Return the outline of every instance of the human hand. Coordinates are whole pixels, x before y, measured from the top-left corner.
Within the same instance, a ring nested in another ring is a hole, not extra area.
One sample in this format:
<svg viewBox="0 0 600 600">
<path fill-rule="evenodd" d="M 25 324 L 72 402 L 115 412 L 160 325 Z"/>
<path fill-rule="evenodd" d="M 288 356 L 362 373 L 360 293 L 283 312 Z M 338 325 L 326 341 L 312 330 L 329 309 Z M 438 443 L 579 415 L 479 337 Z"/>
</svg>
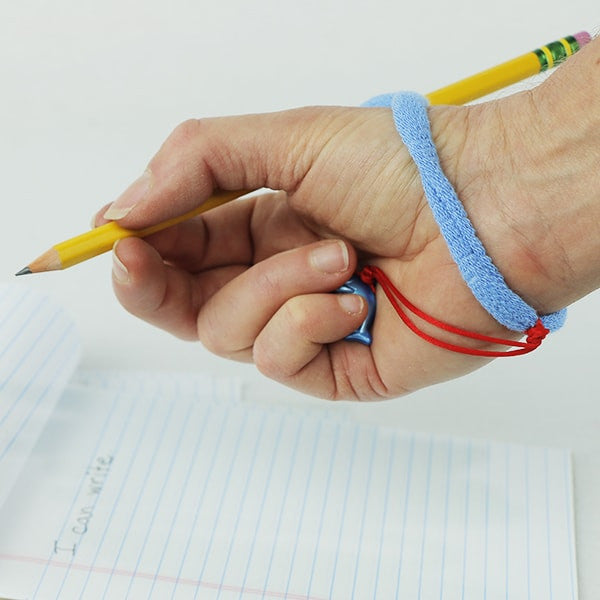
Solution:
<svg viewBox="0 0 600 600">
<path fill-rule="evenodd" d="M 143 240 L 133 238 L 120 241 L 115 252 L 114 287 L 120 302 L 132 313 L 185 339 L 200 339 L 211 351 L 229 358 L 253 361 L 264 374 L 295 388 L 321 397 L 367 399 L 396 396 L 468 372 L 486 363 L 485 359 L 454 354 L 426 343 L 406 328 L 380 291 L 371 348 L 342 339 L 362 322 L 366 310 L 359 297 L 329 294 L 350 277 L 359 261 L 380 266 L 405 296 L 427 312 L 454 325 L 498 337 L 510 336 L 479 305 L 461 278 L 426 204 L 415 168 L 397 134 L 388 109 L 310 108 L 273 114 L 189 121 L 178 127 L 150 163 L 145 175 L 128 189 L 105 216 L 129 228 L 141 228 L 182 213 L 204 202 L 214 190 L 270 188 L 284 191 L 239 200 Z M 432 130 L 444 169 L 463 200 L 486 247 L 513 288 L 542 309 L 555 310 L 561 298 L 543 296 L 555 276 L 540 257 L 528 251 L 528 240 L 516 227 L 507 197 L 516 204 L 521 181 L 518 173 L 505 177 L 515 159 L 513 150 L 523 139 L 522 129 L 532 118 L 527 98 L 514 99 L 468 108 L 437 107 L 430 110 Z M 521 207 L 523 223 L 534 219 L 537 208 Z"/>
</svg>

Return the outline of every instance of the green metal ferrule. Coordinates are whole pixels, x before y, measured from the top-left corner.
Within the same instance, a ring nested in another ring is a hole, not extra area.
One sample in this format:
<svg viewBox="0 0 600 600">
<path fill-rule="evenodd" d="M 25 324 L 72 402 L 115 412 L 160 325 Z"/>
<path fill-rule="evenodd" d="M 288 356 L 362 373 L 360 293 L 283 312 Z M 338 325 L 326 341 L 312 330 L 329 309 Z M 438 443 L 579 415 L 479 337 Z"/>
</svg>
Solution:
<svg viewBox="0 0 600 600">
<path fill-rule="evenodd" d="M 565 36 L 567 37 L 563 38 L 566 42 L 567 41 L 573 53 L 577 52 L 580 48 L 579 44 L 574 36 Z"/>
<path fill-rule="evenodd" d="M 559 41 L 555 41 L 548 44 L 542 48 L 539 48 L 533 51 L 536 55 L 540 63 L 540 70 L 544 71 L 559 64 L 565 60 L 569 55 L 578 51 L 580 47 L 576 39 L 572 36 L 568 36 Z M 568 53 L 563 41 L 567 43 L 572 53 Z M 548 58 L 548 53 L 551 58 L 551 63 Z"/>
<path fill-rule="evenodd" d="M 544 71 L 548 69 L 548 60 L 545 54 L 542 50 L 538 48 L 533 51 L 536 55 L 539 61 L 540 65 L 540 71 Z"/>
</svg>

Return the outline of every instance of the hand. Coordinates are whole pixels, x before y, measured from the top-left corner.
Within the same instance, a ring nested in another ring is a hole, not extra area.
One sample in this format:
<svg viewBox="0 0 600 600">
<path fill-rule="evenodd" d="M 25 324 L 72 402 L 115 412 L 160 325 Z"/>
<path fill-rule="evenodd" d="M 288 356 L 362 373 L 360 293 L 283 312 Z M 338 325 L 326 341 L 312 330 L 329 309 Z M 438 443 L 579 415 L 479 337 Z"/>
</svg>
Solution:
<svg viewBox="0 0 600 600">
<path fill-rule="evenodd" d="M 359 325 L 366 313 L 360 298 L 329 293 L 349 278 L 359 262 L 378 264 L 407 298 L 426 312 L 457 326 L 498 337 L 511 337 L 479 305 L 463 281 L 431 216 L 414 166 L 398 136 L 388 109 L 308 108 L 273 114 L 189 121 L 178 127 L 151 161 L 145 174 L 114 203 L 105 218 L 118 218 L 124 227 L 141 228 L 180 214 L 202 203 L 216 189 L 226 190 L 268 188 L 282 190 L 236 201 L 148 238 L 122 240 L 115 249 L 114 287 L 118 298 L 128 311 L 185 339 L 199 339 L 215 354 L 239 360 L 253 360 L 261 372 L 290 386 L 321 397 L 367 399 L 392 397 L 465 373 L 485 364 L 486 360 L 447 352 L 423 341 L 405 327 L 380 290 L 371 348 L 341 339 Z M 539 135 L 531 126 L 536 109 L 527 93 L 501 101 L 467 108 L 434 107 L 430 112 L 433 134 L 445 172 L 458 191 L 486 247 L 510 285 L 541 310 L 549 312 L 563 306 L 560 294 L 550 292 L 559 276 L 550 266 L 554 257 L 536 255 L 519 226 L 540 217 L 535 202 L 520 205 L 518 221 L 511 210 L 523 196 L 522 181 L 527 180 L 527 192 L 535 193 L 544 175 L 534 167 L 537 157 L 527 154 L 507 179 L 506 175 L 515 164 L 515 150 L 527 136 Z"/>
</svg>

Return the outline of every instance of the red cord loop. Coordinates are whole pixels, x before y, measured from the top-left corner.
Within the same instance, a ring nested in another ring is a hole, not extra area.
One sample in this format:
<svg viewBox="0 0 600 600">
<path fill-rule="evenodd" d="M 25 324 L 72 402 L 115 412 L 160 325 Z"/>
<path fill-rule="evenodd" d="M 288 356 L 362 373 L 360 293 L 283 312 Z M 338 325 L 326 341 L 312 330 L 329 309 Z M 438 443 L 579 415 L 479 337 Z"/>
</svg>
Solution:
<svg viewBox="0 0 600 600">
<path fill-rule="evenodd" d="M 371 287 L 375 291 L 376 284 L 379 284 L 402 321 L 417 335 L 429 343 L 454 352 L 476 356 L 492 357 L 513 356 L 529 353 L 539 347 L 549 331 L 543 324 L 540 319 L 525 332 L 527 336 L 525 341 L 517 341 L 493 337 L 462 329 L 439 320 L 416 307 L 404 296 L 400 292 L 381 269 L 373 265 L 367 265 L 360 270 L 358 274 L 362 281 Z M 497 345 L 511 347 L 514 349 L 501 351 L 480 349 L 449 343 L 433 336 L 420 329 L 408 315 L 406 311 L 410 312 L 426 322 L 444 331 L 466 338 Z"/>
</svg>

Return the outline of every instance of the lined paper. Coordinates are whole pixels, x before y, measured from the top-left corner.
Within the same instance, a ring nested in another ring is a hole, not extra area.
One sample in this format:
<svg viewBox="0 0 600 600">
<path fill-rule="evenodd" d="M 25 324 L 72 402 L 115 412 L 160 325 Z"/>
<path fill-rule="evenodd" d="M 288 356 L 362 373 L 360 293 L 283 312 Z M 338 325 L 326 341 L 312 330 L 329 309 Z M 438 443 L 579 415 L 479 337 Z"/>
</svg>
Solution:
<svg viewBox="0 0 600 600">
<path fill-rule="evenodd" d="M 72 375 L 79 358 L 80 344 L 73 322 L 63 310 L 48 298 L 32 290 L 16 285 L 0 284 L 0 482 L 0 506 L 4 500 L 28 455 L 62 391 Z"/>
<path fill-rule="evenodd" d="M 34 599 L 91 597 L 95 598 L 248 599 L 252 598 L 327 599 L 405 598 L 416 599 L 577 599 L 570 455 L 568 451 L 428 436 L 360 423 L 329 405 L 288 406 L 242 397 L 240 381 L 203 375 L 88 371 L 75 371 L 80 345 L 72 321 L 54 302 L 21 286 L 0 286 L 0 509 L 0 596 Z"/>
<path fill-rule="evenodd" d="M 216 598 L 362 599 L 373 598 L 447 599 L 576 599 L 576 587 L 570 459 L 567 451 L 418 435 L 337 418 L 334 413 L 239 401 L 239 386 L 210 378 L 121 376 L 117 386 L 111 374 L 80 375 L 68 386 L 0 513 L 0 592 L 15 598 Z"/>
</svg>

